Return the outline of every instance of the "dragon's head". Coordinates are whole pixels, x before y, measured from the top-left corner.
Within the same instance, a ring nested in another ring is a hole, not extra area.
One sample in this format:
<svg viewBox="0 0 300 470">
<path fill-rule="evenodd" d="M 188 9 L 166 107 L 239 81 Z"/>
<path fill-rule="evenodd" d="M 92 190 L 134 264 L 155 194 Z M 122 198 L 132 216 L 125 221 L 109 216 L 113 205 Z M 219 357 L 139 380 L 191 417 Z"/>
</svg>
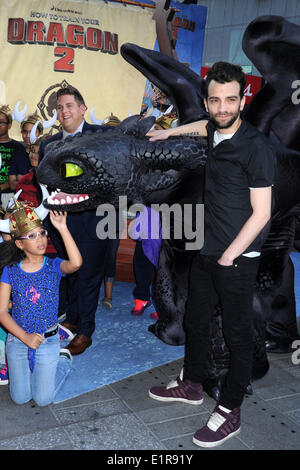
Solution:
<svg viewBox="0 0 300 470">
<path fill-rule="evenodd" d="M 191 169 L 202 171 L 205 160 L 206 144 L 201 145 L 192 138 L 177 138 L 159 142 L 150 142 L 145 136 L 146 132 L 153 126 L 154 118 L 139 120 L 139 116 L 134 116 L 125 120 L 116 128 L 101 127 L 95 132 L 89 132 L 73 136 L 61 141 L 55 141 L 48 144 L 45 149 L 45 154 L 37 170 L 38 181 L 48 186 L 50 195 L 44 202 L 45 208 L 71 212 L 76 212 L 96 208 L 99 204 L 108 203 L 117 206 L 120 196 L 127 196 L 129 202 L 139 202 L 144 204 L 170 202 L 187 197 L 188 190 L 183 194 L 179 195 L 182 179 L 191 181 Z"/>
<path fill-rule="evenodd" d="M 130 175 L 130 168 L 128 161 L 129 138 L 122 135 L 114 129 L 103 129 L 99 127 L 99 130 L 93 133 L 78 134 L 73 137 L 69 137 L 63 141 L 55 141 L 45 146 L 45 155 L 38 168 L 37 173 L 38 180 L 52 189 L 48 198 L 44 203 L 45 207 L 52 209 L 59 208 L 64 211 L 73 212 L 95 208 L 99 204 L 105 202 L 114 202 L 114 196 L 125 191 L 126 184 Z"/>
</svg>

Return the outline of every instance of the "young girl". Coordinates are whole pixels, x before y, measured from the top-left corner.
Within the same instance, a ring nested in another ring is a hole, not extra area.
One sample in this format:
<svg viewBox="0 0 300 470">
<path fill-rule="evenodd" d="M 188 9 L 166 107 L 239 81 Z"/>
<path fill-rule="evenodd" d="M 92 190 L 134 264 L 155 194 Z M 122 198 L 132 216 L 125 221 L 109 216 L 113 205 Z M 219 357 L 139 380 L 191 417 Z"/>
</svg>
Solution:
<svg viewBox="0 0 300 470">
<path fill-rule="evenodd" d="M 50 219 L 55 228 L 59 231 L 65 246 L 69 260 L 63 260 L 59 258 L 49 258 L 44 256 L 47 246 L 47 232 L 31 203 L 15 201 L 15 207 L 9 219 L 10 232 L 12 240 L 1 243 L 0 258 L 3 270 L 0 285 L 0 322 L 9 332 L 6 345 L 7 362 L 8 366 L 10 394 L 13 401 L 18 404 L 23 404 L 32 399 L 40 406 L 45 406 L 52 403 L 65 372 L 70 368 L 71 355 L 67 358 L 60 355 L 60 344 L 57 321 L 59 285 L 62 275 L 72 273 L 79 269 L 82 263 L 81 255 L 67 227 L 65 213 L 50 212 Z M 12 296 L 12 315 L 8 313 L 9 300 Z"/>
</svg>

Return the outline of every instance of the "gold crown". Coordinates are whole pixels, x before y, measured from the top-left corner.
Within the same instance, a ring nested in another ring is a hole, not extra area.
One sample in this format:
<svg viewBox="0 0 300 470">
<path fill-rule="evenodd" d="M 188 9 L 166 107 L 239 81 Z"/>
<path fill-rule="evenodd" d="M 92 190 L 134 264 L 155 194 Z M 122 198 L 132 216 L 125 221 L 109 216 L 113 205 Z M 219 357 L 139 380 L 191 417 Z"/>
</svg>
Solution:
<svg viewBox="0 0 300 470">
<path fill-rule="evenodd" d="M 34 125 L 38 121 L 42 121 L 42 119 L 38 114 L 36 110 L 35 113 L 32 114 L 28 116 L 22 121 L 20 126 L 22 131 L 24 125 L 28 123 L 29 123 Z M 43 127 L 42 122 L 40 122 L 38 125 L 38 129 L 39 129 L 41 133 L 43 131 Z"/>
<path fill-rule="evenodd" d="M 35 206 L 31 202 L 25 201 L 20 202 L 13 198 L 14 206 L 9 209 L 13 212 L 9 218 L 10 232 L 13 238 L 17 238 L 25 235 L 25 234 L 38 227 L 42 227 L 43 225 L 42 221 L 39 217 L 35 211 Z"/>
<path fill-rule="evenodd" d="M 7 113 L 11 113 L 11 111 L 9 105 L 1 105 L 0 108 L 0 112 Z"/>
<path fill-rule="evenodd" d="M 12 122 L 12 115 L 11 110 L 9 106 L 10 105 L 1 105 L 0 108 L 0 113 L 1 113 L 7 116 L 9 124 L 10 123 Z"/>
<path fill-rule="evenodd" d="M 172 113 L 168 114 L 165 114 L 156 119 L 155 123 L 159 125 L 164 129 L 167 129 L 171 127 L 173 120 L 174 122 L 177 118 L 176 113 Z"/>
<path fill-rule="evenodd" d="M 102 124 L 105 125 L 115 126 L 115 127 L 119 125 L 121 121 L 120 120 L 119 118 L 115 116 L 111 113 L 109 117 L 108 115 L 105 119 L 104 117 Z"/>
</svg>

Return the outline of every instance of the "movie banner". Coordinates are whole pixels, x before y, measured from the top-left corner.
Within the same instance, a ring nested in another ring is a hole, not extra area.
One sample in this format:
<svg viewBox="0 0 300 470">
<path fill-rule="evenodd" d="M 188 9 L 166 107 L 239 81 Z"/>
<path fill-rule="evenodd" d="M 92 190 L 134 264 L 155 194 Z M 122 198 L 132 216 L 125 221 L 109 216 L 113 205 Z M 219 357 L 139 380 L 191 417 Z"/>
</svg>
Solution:
<svg viewBox="0 0 300 470">
<path fill-rule="evenodd" d="M 111 113 L 123 119 L 131 113 L 139 113 L 141 100 L 144 92 L 145 78 L 122 58 L 120 51 L 121 45 L 127 41 L 153 50 L 156 36 L 155 22 L 152 18 L 154 9 L 135 6 L 101 2 L 78 2 L 54 0 L 6 0 L 0 3 L 0 41 L 1 53 L 0 90 L 0 104 L 9 104 L 12 110 L 19 101 L 18 110 L 22 112 L 27 108 L 27 115 L 36 111 L 45 121 L 52 118 L 55 107 L 55 95 L 57 90 L 68 85 L 78 88 L 85 100 L 88 108 L 86 116 L 88 122 L 92 122 L 90 113 L 94 107 L 93 116 L 100 121 Z M 19 124 L 14 123 L 10 136 L 20 139 Z"/>
</svg>

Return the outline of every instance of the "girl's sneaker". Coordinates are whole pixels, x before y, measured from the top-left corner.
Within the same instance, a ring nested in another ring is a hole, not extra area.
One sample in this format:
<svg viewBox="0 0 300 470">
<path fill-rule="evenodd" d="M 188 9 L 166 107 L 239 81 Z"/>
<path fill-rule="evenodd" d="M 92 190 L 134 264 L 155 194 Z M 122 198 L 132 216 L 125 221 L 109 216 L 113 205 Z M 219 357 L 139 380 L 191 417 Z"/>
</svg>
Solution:
<svg viewBox="0 0 300 470">
<path fill-rule="evenodd" d="M 69 350 L 65 348 L 61 348 L 60 351 L 60 356 L 66 357 L 71 363 L 72 361 L 72 355 Z"/>
<path fill-rule="evenodd" d="M 7 385 L 9 383 L 8 376 L 8 370 L 6 365 L 4 368 L 0 370 L 0 385 Z"/>
<path fill-rule="evenodd" d="M 64 326 L 60 324 L 59 325 L 59 336 L 61 340 L 70 340 L 70 341 L 74 338 L 74 334 L 67 328 Z"/>
</svg>

